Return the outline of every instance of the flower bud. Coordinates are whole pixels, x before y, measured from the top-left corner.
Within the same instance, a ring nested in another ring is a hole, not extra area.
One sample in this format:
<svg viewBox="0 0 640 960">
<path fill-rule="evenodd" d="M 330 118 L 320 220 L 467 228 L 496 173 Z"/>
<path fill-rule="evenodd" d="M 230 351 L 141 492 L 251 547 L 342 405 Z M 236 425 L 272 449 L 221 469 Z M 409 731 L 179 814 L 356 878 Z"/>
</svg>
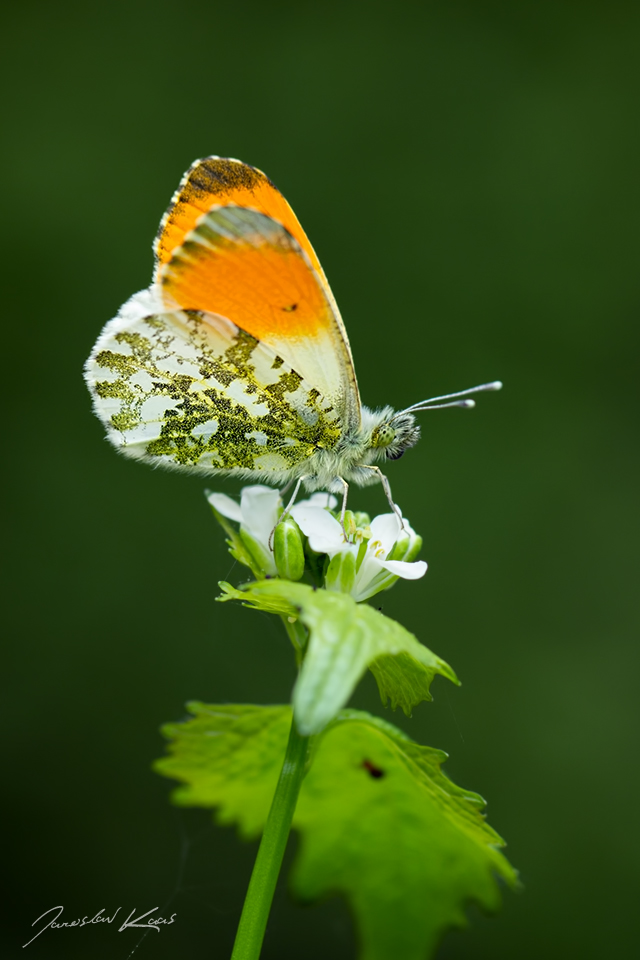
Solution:
<svg viewBox="0 0 640 960">
<path fill-rule="evenodd" d="M 330 561 L 325 576 L 325 586 L 327 590 L 346 593 L 350 593 L 355 583 L 356 571 L 356 552 L 352 549 L 336 553 Z"/>
<path fill-rule="evenodd" d="M 363 538 L 358 545 L 358 548 L 356 556 L 356 573 L 359 571 L 366 556 L 369 545 L 368 539 Z"/>
<path fill-rule="evenodd" d="M 252 567 L 259 576 L 272 576 L 276 574 L 276 567 L 273 556 L 265 547 L 242 526 L 239 532 L 240 537 L 245 548 L 253 561 Z"/>
<path fill-rule="evenodd" d="M 279 576 L 285 579 L 296 581 L 301 579 L 304 573 L 305 562 L 302 536 L 299 527 L 293 518 L 289 516 L 276 526 L 273 536 L 273 541 L 275 561 Z"/>
<path fill-rule="evenodd" d="M 345 510 L 343 527 L 347 538 L 348 539 L 352 538 L 356 532 L 357 526 L 354 513 L 350 510 Z"/>
</svg>

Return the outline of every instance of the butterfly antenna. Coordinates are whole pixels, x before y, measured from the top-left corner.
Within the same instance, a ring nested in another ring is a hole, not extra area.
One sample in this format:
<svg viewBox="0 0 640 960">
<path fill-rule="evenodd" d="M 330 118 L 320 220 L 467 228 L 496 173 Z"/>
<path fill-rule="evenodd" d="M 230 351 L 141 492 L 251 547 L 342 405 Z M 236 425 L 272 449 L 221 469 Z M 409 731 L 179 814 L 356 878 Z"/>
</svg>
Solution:
<svg viewBox="0 0 640 960">
<path fill-rule="evenodd" d="M 471 408 L 475 406 L 475 401 L 471 399 L 467 399 L 454 400 L 459 397 L 466 397 L 470 394 L 489 391 L 496 391 L 502 388 L 502 381 L 494 381 L 489 383 L 484 384 L 461 391 L 428 399 L 415 404 L 395 414 L 392 420 L 406 413 L 414 413 L 431 409 L 439 409 L 455 407 L 466 408 Z M 455 401 L 447 404 L 440 401 L 447 401 L 451 399 Z"/>
</svg>

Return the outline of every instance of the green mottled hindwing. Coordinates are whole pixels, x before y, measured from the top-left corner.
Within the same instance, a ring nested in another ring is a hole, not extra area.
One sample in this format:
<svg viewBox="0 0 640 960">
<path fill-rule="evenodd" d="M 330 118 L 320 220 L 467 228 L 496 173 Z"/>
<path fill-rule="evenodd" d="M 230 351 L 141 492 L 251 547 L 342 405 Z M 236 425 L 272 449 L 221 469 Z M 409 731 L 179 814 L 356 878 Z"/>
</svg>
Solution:
<svg viewBox="0 0 640 960">
<path fill-rule="evenodd" d="M 320 450 L 331 450 L 341 437 L 342 425 L 334 407 L 266 345 L 245 332 L 224 317 L 193 311 L 158 309 L 160 302 L 153 289 L 135 295 L 104 329 L 86 365 L 85 374 L 94 399 L 95 411 L 107 427 L 109 439 L 127 455 L 150 462 L 210 474 L 218 471 L 263 474 L 300 474 L 299 466 Z"/>
</svg>

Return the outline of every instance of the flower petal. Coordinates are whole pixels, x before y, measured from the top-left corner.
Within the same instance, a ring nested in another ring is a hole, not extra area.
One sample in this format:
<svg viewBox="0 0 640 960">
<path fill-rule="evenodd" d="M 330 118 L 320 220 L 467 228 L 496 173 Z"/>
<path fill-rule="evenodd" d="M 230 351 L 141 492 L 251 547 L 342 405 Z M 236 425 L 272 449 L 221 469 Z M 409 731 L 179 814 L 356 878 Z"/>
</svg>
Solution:
<svg viewBox="0 0 640 960">
<path fill-rule="evenodd" d="M 336 497 L 330 493 L 320 492 L 315 492 L 308 499 L 296 502 L 296 507 L 303 506 L 310 506 L 333 509 L 337 506 L 338 501 Z"/>
<path fill-rule="evenodd" d="M 242 525 L 250 535 L 267 549 L 268 539 L 278 520 L 278 513 L 281 502 L 279 491 L 263 485 L 254 485 L 242 488 L 241 497 Z"/>
<path fill-rule="evenodd" d="M 292 508 L 291 513 L 303 532 L 309 539 L 309 544 L 312 550 L 321 553 L 325 553 L 332 557 L 348 546 L 345 542 L 343 532 L 339 523 L 327 510 L 314 505 L 302 502 Z"/>
<path fill-rule="evenodd" d="M 372 520 L 370 527 L 371 529 L 371 540 L 380 542 L 384 550 L 386 556 L 390 551 L 394 545 L 400 534 L 401 527 L 399 519 L 395 513 L 390 513 L 377 516 Z"/>
<path fill-rule="evenodd" d="M 212 493 L 207 495 L 207 499 L 214 509 L 223 516 L 236 522 L 241 522 L 242 518 L 242 513 L 240 505 L 227 495 L 218 493 Z"/>
<path fill-rule="evenodd" d="M 413 580 L 418 579 L 425 575 L 427 568 L 427 563 L 423 561 L 408 562 L 402 561 L 381 561 L 380 565 L 394 575 L 404 579 Z"/>
</svg>

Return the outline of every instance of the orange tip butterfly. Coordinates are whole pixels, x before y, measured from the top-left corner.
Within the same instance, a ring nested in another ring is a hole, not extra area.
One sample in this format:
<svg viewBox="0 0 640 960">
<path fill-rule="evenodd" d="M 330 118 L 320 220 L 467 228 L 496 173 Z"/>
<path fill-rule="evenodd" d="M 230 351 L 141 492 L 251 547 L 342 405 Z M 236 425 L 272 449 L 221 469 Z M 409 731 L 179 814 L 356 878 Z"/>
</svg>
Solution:
<svg viewBox="0 0 640 960">
<path fill-rule="evenodd" d="M 343 515 L 348 485 L 382 482 L 389 504 L 400 515 L 378 462 L 397 459 L 420 438 L 416 413 L 449 406 L 472 407 L 468 394 L 501 388 L 499 381 L 420 402 L 397 413 L 389 406 L 375 412 L 362 405 L 346 330 L 319 260 L 287 201 L 262 171 L 233 159 L 210 157 L 195 162 L 184 176 L 162 220 L 154 246 L 156 262 L 152 286 L 130 298 L 104 328 L 86 364 L 85 377 L 93 398 L 95 412 L 106 426 L 109 440 L 124 454 L 151 464 L 208 475 L 227 474 L 278 486 L 296 482 L 292 503 L 302 483 L 309 490 L 343 492 Z"/>
</svg>

